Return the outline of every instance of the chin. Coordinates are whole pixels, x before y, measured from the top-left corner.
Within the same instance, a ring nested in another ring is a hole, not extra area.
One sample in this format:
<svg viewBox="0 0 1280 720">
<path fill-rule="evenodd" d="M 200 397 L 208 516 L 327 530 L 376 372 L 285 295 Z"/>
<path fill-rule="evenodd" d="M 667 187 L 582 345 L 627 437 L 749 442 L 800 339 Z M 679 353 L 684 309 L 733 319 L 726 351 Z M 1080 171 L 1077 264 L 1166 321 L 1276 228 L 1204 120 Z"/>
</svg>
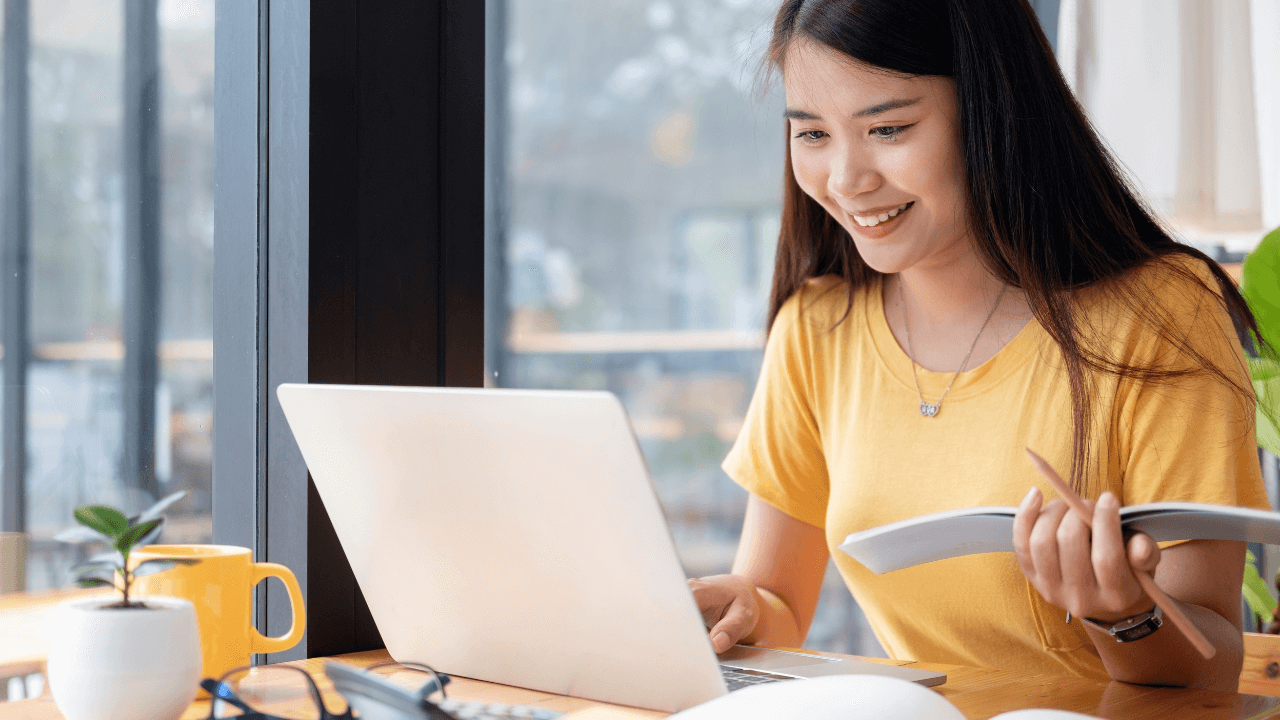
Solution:
<svg viewBox="0 0 1280 720">
<path fill-rule="evenodd" d="M 895 274 L 914 265 L 917 258 L 909 257 L 898 248 L 890 246 L 878 246 L 866 241 L 862 241 L 855 235 L 854 244 L 860 257 L 871 269 L 883 274 Z"/>
</svg>

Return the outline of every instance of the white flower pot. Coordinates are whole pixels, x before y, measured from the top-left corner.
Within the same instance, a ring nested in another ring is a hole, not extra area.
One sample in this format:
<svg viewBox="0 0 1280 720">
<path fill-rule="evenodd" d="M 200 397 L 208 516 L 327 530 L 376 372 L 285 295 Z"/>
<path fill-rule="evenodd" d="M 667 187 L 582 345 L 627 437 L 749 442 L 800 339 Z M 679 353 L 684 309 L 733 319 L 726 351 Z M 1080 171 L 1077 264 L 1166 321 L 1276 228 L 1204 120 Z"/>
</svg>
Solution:
<svg viewBox="0 0 1280 720">
<path fill-rule="evenodd" d="M 148 609 L 120 609 L 103 607 L 118 601 L 117 596 L 68 601 L 57 608 L 52 619 L 47 677 L 55 703 L 67 720 L 177 720 L 192 702 L 200 679 L 201 651 L 195 612 L 190 601 L 175 598 L 145 597 Z"/>
</svg>

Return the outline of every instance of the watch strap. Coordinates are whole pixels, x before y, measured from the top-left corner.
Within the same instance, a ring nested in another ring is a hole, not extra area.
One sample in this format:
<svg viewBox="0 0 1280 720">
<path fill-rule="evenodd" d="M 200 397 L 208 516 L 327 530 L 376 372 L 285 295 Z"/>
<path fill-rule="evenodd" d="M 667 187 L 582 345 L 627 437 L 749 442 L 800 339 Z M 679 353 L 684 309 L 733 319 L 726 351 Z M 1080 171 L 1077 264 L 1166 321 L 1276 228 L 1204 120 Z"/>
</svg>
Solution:
<svg viewBox="0 0 1280 720">
<path fill-rule="evenodd" d="M 1082 622 L 1102 632 L 1109 634 L 1121 643 L 1139 640 L 1152 634 L 1163 625 L 1163 613 L 1157 604 L 1151 611 L 1120 620 L 1112 624 L 1108 624 L 1089 618 L 1081 618 Z"/>
</svg>

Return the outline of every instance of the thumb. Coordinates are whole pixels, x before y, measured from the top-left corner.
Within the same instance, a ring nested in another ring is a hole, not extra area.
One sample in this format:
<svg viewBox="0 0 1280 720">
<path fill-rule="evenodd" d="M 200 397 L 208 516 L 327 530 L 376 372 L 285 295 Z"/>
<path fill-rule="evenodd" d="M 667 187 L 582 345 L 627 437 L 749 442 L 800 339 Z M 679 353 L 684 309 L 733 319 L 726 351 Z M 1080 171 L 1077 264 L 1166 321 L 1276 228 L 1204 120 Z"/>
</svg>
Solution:
<svg viewBox="0 0 1280 720">
<path fill-rule="evenodd" d="M 1137 533 L 1127 542 L 1127 552 L 1129 561 L 1134 570 L 1149 573 L 1154 572 L 1160 560 L 1161 550 L 1155 541 L 1143 533 Z"/>
<path fill-rule="evenodd" d="M 710 639 L 714 650 L 717 654 L 724 652 L 750 633 L 754 629 L 755 618 L 749 607 L 740 599 L 735 599 L 721 618 L 709 632 Z"/>
</svg>

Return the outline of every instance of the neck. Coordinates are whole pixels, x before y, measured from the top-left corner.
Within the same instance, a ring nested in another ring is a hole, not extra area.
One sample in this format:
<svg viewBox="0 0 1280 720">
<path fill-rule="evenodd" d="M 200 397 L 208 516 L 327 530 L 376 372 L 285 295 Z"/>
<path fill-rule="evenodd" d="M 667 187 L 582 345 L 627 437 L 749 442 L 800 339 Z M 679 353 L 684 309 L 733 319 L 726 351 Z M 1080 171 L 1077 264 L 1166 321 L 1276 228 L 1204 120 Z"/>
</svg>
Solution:
<svg viewBox="0 0 1280 720">
<path fill-rule="evenodd" d="M 900 292 L 911 314 L 912 321 L 931 327 L 965 325 L 974 317 L 985 317 L 1003 287 L 1004 283 L 991 274 L 978 259 L 975 253 L 969 253 L 944 264 L 923 267 L 915 266 L 899 273 L 890 281 L 898 286 L 889 289 Z"/>
</svg>

